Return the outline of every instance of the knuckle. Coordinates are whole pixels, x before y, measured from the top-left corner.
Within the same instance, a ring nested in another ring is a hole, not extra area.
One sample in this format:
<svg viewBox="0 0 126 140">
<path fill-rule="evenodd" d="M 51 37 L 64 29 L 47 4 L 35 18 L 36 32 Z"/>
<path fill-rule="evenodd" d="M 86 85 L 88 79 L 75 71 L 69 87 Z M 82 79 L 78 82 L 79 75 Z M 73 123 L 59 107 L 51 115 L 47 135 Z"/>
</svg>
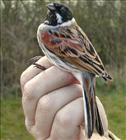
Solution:
<svg viewBox="0 0 126 140">
<path fill-rule="evenodd" d="M 20 82 L 21 86 L 24 86 L 25 82 L 25 71 L 21 74 L 20 78 Z"/>
<path fill-rule="evenodd" d="M 41 133 L 36 127 L 34 124 L 35 123 L 29 122 L 26 118 L 25 123 L 25 125 L 28 132 L 33 135 L 36 139 L 39 139 L 41 137 Z"/>
<path fill-rule="evenodd" d="M 73 81 L 74 78 L 73 78 L 72 74 L 71 74 L 67 72 L 68 73 L 63 73 L 62 76 L 62 80 L 66 81 L 67 80 L 69 82 Z"/>
<path fill-rule="evenodd" d="M 75 79 L 71 73 L 64 71 L 61 70 L 55 66 L 53 66 L 55 71 L 55 73 L 60 74 L 61 79 L 62 81 L 66 81 L 71 82 Z"/>
<path fill-rule="evenodd" d="M 73 84 L 72 86 L 73 90 L 77 92 L 78 94 L 79 92 L 82 97 L 82 88 L 80 84 Z"/>
<path fill-rule="evenodd" d="M 31 133 L 33 126 L 33 124 L 26 119 L 25 120 L 25 124 L 27 131 Z"/>
<path fill-rule="evenodd" d="M 63 127 L 66 127 L 71 126 L 72 122 L 72 119 L 68 112 L 63 111 L 59 111 L 56 116 L 56 123 L 59 123 L 57 124 Z"/>
<path fill-rule="evenodd" d="M 40 139 L 41 140 L 41 137 L 40 132 L 38 130 L 38 128 L 37 130 L 35 126 L 30 127 L 32 126 L 28 127 L 30 126 L 26 126 L 27 131 L 37 140 L 39 140 Z"/>
<path fill-rule="evenodd" d="M 37 140 L 42 140 L 41 131 L 39 130 L 35 127 L 33 127 L 31 131 L 31 133 L 35 138 Z"/>
<path fill-rule="evenodd" d="M 54 103 L 53 104 L 52 100 L 49 95 L 46 95 L 44 96 L 40 99 L 38 103 L 38 107 L 40 110 L 47 111 L 51 111 L 53 109 Z"/>
<path fill-rule="evenodd" d="M 24 86 L 23 97 L 28 100 L 32 100 L 36 97 L 32 89 L 31 83 L 29 82 L 27 82 Z"/>
</svg>

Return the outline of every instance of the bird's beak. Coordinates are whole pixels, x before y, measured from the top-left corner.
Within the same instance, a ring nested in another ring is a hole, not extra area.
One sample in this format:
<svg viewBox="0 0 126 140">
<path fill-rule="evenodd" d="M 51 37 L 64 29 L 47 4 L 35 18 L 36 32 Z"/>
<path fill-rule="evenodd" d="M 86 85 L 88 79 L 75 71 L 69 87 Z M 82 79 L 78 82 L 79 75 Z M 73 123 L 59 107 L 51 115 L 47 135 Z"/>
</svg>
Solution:
<svg viewBox="0 0 126 140">
<path fill-rule="evenodd" d="M 50 11 L 55 11 L 57 9 L 55 8 L 53 3 L 50 4 L 48 4 L 47 7 Z"/>
</svg>

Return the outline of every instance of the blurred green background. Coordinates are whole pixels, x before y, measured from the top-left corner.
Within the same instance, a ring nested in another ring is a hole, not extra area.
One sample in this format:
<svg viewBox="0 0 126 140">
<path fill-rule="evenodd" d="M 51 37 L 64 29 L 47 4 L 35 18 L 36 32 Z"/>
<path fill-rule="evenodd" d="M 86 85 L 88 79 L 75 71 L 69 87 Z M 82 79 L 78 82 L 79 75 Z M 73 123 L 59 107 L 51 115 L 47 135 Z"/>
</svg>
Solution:
<svg viewBox="0 0 126 140">
<path fill-rule="evenodd" d="M 33 139 L 27 132 L 24 125 L 24 120 L 23 111 L 21 105 L 21 98 L 20 83 L 19 81 L 21 73 L 28 67 L 28 60 L 33 57 L 37 55 L 43 55 L 40 49 L 39 49 L 36 37 L 36 33 L 38 25 L 43 21 L 46 14 L 46 5 L 50 2 L 54 2 L 50 0 L 1 0 L 1 6 L 0 4 L 1 14 L 1 24 L 0 28 L 1 32 L 1 46 L 0 50 L 1 54 L 1 76 L 0 74 L 1 82 L 1 140 L 24 140 Z M 57 0 L 56 2 L 61 2 L 66 4 L 71 8 L 78 23 L 86 33 L 94 45 L 96 49 L 103 61 L 108 72 L 112 75 L 113 79 L 113 83 L 108 85 L 104 83 L 104 81 L 99 78 L 97 80 L 97 94 L 100 98 L 106 110 L 108 118 L 109 124 L 109 128 L 118 136 L 123 140 L 126 140 L 126 0 L 113 0 L 109 1 L 105 0 L 64 0 Z"/>
</svg>

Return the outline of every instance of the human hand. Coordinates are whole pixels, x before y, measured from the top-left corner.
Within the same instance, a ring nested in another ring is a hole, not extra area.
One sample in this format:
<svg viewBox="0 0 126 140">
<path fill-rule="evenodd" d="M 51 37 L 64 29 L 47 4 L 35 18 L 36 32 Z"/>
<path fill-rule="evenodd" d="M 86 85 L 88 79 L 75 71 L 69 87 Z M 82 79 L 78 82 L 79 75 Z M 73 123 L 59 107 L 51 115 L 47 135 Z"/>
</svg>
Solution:
<svg viewBox="0 0 126 140">
<path fill-rule="evenodd" d="M 61 70 L 51 64 L 46 57 L 39 59 L 37 63 L 45 67 L 46 69 L 47 70 L 43 71 L 37 68 L 32 65 L 27 69 L 25 70 L 21 76 L 22 101 L 25 117 L 25 124 L 28 131 L 34 136 L 36 140 L 78 140 L 85 139 L 83 131 L 80 126 L 82 125 L 83 121 L 83 103 L 82 98 L 81 87 L 80 85 L 73 76 L 69 73 Z M 96 134 L 93 134 L 93 136 L 91 140 L 107 140 L 107 138 L 101 137 Z M 99 108 L 100 108 L 103 115 L 106 116 L 103 108 L 101 103 L 100 102 L 98 98 L 97 101 Z M 104 117 L 104 121 L 103 119 L 107 131 L 107 121 L 106 117 Z"/>
</svg>

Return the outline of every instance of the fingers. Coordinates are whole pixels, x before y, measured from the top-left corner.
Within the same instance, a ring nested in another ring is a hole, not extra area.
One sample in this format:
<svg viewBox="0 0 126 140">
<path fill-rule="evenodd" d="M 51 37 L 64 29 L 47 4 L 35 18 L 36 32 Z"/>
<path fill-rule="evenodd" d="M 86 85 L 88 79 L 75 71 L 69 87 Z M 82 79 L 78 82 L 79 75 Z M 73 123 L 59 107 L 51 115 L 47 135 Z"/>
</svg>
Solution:
<svg viewBox="0 0 126 140">
<path fill-rule="evenodd" d="M 25 84 L 35 76 L 41 72 L 42 72 L 42 70 L 37 68 L 33 65 L 29 66 L 22 74 L 20 80 L 22 91 L 23 89 Z M 39 64 L 43 66 L 48 69 L 48 68 L 52 66 L 52 65 L 48 60 L 46 56 L 45 56 L 41 58 L 36 62 Z"/>
<path fill-rule="evenodd" d="M 82 124 L 83 120 L 83 103 L 82 98 L 78 98 L 67 105 L 58 112 L 55 118 L 52 128 L 51 134 L 49 139 L 52 140 L 60 139 L 61 140 L 75 140 L 79 139 L 80 131 L 80 125 Z"/>
<path fill-rule="evenodd" d="M 53 66 L 46 70 L 41 72 L 25 84 L 23 94 L 22 100 L 23 106 L 24 111 L 26 119 L 26 126 L 29 126 L 34 125 L 35 112 L 37 104 L 38 101 L 40 97 L 44 96 L 45 94 L 49 93 L 49 92 L 62 87 L 67 85 L 71 83 L 74 79 L 72 75 L 66 72 L 59 70 L 57 67 Z M 53 75 L 56 74 L 56 76 Z"/>
<path fill-rule="evenodd" d="M 67 104 L 79 97 L 82 96 L 81 90 L 81 86 L 76 84 L 68 86 L 67 86 L 52 92 L 49 94 L 42 97 L 39 101 L 38 106 L 36 112 L 36 116 L 35 118 L 36 122 L 35 126 L 34 131 L 37 131 L 38 136 L 36 137 L 40 137 L 42 139 L 47 139 L 45 138 L 49 137 L 53 121 L 56 114 L 59 110 Z"/>
<path fill-rule="evenodd" d="M 76 84 L 72 84 L 76 82 L 74 78 L 70 73 L 62 71 L 56 67 L 51 65 L 50 63 L 47 59 L 46 57 L 42 57 L 37 63 L 47 68 L 45 71 L 43 71 L 33 66 L 31 66 L 22 74 L 21 78 L 21 82 L 23 95 L 22 100 L 26 121 L 26 126 L 29 131 L 33 135 L 34 135 L 37 140 L 46 140 L 44 139 L 53 140 L 59 139 L 62 140 L 74 140 L 79 139 L 80 131 L 80 127 L 78 127 L 82 124 L 83 120 L 83 102 L 81 96 L 81 89 L 80 85 Z M 100 102 L 97 98 L 97 103 L 99 107 L 100 112 L 102 112 L 101 115 L 105 113 L 103 108 L 99 104 Z M 104 122 L 104 116 L 103 118 L 102 116 L 103 120 Z"/>
</svg>

